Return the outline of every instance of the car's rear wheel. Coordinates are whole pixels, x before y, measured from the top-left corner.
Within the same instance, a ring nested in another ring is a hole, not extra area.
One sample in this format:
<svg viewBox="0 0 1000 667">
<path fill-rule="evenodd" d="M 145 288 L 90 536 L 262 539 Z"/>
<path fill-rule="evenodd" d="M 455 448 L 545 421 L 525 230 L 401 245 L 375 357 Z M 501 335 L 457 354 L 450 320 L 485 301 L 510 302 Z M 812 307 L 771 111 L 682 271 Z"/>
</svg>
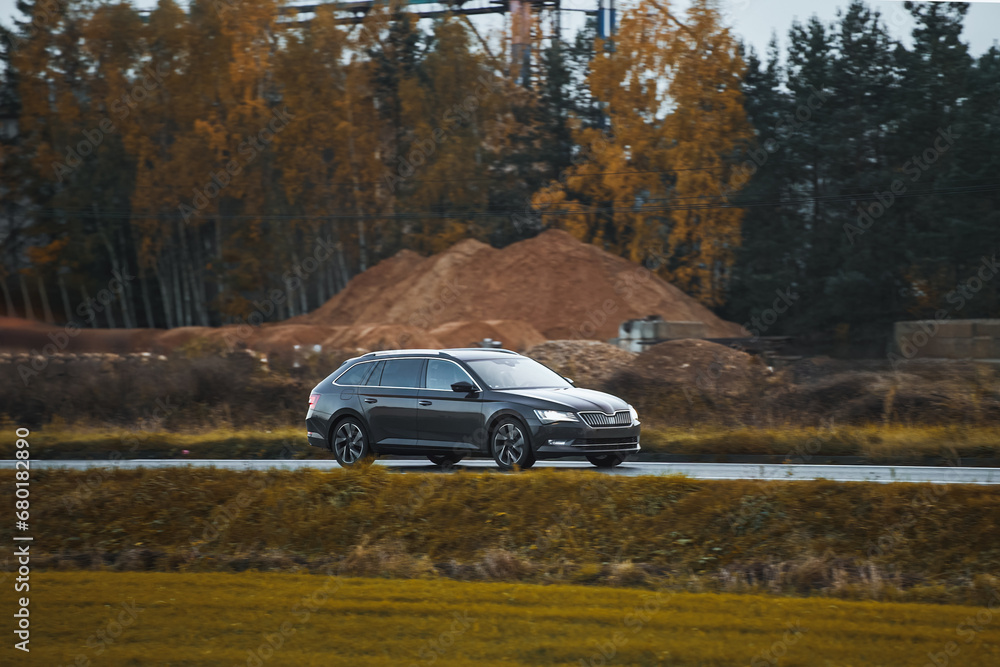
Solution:
<svg viewBox="0 0 1000 667">
<path fill-rule="evenodd" d="M 358 420 L 352 417 L 347 417 L 337 424 L 332 440 L 332 449 L 339 464 L 344 467 L 349 467 L 369 463 L 373 458 L 373 453 L 364 428 Z"/>
<path fill-rule="evenodd" d="M 534 465 L 535 459 L 527 433 L 527 430 L 521 422 L 512 418 L 504 418 L 494 428 L 491 439 L 491 452 L 498 467 L 503 470 L 511 470 L 515 468 L 526 469 Z"/>
<path fill-rule="evenodd" d="M 617 466 L 624 462 L 626 456 L 622 454 L 608 453 L 610 454 L 596 454 L 587 456 L 588 461 L 598 468 L 612 468 Z"/>
<path fill-rule="evenodd" d="M 450 453 L 441 453 L 439 454 L 432 454 L 427 456 L 429 460 L 436 465 L 447 467 L 456 464 L 464 458 L 464 456 L 460 454 Z"/>
</svg>

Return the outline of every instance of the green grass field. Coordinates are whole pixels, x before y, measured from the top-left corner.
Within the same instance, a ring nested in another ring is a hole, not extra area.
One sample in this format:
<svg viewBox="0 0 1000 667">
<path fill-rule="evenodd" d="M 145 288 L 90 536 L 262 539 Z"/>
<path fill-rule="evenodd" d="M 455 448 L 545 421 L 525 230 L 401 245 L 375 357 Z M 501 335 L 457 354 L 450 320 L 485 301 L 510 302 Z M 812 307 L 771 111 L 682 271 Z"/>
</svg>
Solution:
<svg viewBox="0 0 1000 667">
<path fill-rule="evenodd" d="M 664 592 L 572 586 L 340 578 L 327 576 L 253 573 L 205 574 L 75 572 L 31 575 L 32 664 L 62 665 L 330 665 L 410 667 L 414 665 L 567 665 L 829 666 L 926 665 L 933 654 L 963 667 L 1000 665 L 1000 599 L 994 608 L 803 599 Z"/>
</svg>

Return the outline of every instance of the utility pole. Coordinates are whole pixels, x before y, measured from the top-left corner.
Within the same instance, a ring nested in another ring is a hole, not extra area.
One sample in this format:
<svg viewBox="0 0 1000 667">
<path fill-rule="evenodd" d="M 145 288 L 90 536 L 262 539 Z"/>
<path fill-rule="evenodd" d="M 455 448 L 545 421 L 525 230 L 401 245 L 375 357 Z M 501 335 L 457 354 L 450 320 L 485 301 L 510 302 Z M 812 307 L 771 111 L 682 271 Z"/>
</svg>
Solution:
<svg viewBox="0 0 1000 667">
<path fill-rule="evenodd" d="M 531 15 L 531 6 L 529 0 L 510 0 L 511 28 L 512 37 L 511 50 L 511 76 L 517 82 L 527 86 L 530 80 L 531 39 L 530 35 Z"/>
</svg>

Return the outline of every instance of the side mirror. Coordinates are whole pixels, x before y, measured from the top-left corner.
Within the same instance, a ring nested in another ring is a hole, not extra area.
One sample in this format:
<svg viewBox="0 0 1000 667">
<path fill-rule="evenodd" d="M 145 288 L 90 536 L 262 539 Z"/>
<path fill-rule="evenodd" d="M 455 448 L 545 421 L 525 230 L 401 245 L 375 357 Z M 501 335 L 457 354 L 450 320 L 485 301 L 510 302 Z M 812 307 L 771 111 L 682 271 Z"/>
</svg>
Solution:
<svg viewBox="0 0 1000 667">
<path fill-rule="evenodd" d="M 467 394 L 472 393 L 476 391 L 476 387 L 471 383 L 467 381 L 461 381 L 452 384 L 451 387 L 453 391 Z"/>
</svg>

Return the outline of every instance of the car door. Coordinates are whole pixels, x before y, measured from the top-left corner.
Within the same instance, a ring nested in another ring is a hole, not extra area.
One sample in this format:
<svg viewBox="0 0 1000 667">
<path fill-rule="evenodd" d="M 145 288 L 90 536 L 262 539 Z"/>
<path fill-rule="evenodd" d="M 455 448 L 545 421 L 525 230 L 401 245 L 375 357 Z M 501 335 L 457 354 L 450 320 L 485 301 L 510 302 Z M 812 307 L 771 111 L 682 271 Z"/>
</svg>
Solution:
<svg viewBox="0 0 1000 667">
<path fill-rule="evenodd" d="M 466 382 L 479 386 L 460 365 L 453 361 L 445 359 L 428 359 L 425 368 L 424 387 L 420 392 L 417 420 L 421 446 L 426 448 L 461 449 L 472 451 L 479 449 L 476 437 L 483 426 L 483 391 L 465 393 L 452 391 L 451 384 L 458 382 Z"/>
<path fill-rule="evenodd" d="M 424 359 L 420 358 L 385 359 L 368 378 L 366 385 L 357 389 L 370 428 L 372 441 L 379 451 L 402 448 L 413 448 L 418 444 L 417 421 L 417 403 L 419 399 L 419 387 L 423 373 Z"/>
</svg>

